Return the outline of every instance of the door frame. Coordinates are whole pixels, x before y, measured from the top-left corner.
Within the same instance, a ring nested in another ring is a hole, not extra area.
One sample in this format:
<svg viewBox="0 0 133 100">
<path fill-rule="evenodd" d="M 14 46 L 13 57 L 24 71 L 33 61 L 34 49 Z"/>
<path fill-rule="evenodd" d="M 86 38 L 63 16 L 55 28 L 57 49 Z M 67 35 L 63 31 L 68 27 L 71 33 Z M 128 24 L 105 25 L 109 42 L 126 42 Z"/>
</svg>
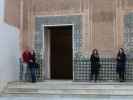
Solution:
<svg viewBox="0 0 133 100">
<path fill-rule="evenodd" d="M 49 51 L 47 55 L 47 52 L 45 52 L 46 47 L 45 46 L 45 34 L 48 34 L 44 32 L 46 31 L 45 28 L 46 27 L 58 27 L 65 26 L 63 27 L 68 26 L 72 26 L 72 80 L 74 80 L 74 69 L 73 56 L 73 52 L 74 40 L 73 42 L 74 38 L 73 40 L 74 34 L 74 24 L 43 24 L 42 27 L 43 32 L 42 30 L 43 34 L 42 32 L 43 36 L 43 49 L 42 47 L 43 56 L 42 57 L 43 61 L 42 68 L 43 66 L 42 70 L 42 74 L 43 74 L 45 80 L 51 80 L 51 72 L 49 71 L 51 71 L 50 67 L 51 69 L 50 62 L 50 53 Z M 49 38 L 49 42 L 50 44 L 50 40 L 49 36 L 50 38 L 49 33 L 46 38 Z M 49 49 L 50 51 L 50 48 Z M 46 55 L 48 56 L 45 56 Z"/>
</svg>

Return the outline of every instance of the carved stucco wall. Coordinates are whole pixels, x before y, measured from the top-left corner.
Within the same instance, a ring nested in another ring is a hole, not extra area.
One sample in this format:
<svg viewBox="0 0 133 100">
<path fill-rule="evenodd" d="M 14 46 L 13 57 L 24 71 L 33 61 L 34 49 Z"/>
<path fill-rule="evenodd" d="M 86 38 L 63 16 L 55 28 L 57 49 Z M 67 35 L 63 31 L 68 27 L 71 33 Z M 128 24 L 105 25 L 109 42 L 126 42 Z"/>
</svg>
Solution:
<svg viewBox="0 0 133 100">
<path fill-rule="evenodd" d="M 48 12 L 59 11 L 70 10 L 79 11 L 80 7 L 80 4 L 81 0 L 58 0 L 58 3 L 57 0 L 37 0 L 39 1 L 33 0 L 33 4 L 35 5 L 35 11 L 38 12 Z M 40 6 L 37 6 L 38 5 Z"/>
<path fill-rule="evenodd" d="M 5 21 L 9 24 L 10 24 L 19 28 L 20 26 L 20 0 L 5 0 Z"/>
<path fill-rule="evenodd" d="M 26 44 L 22 46 L 25 47 L 25 45 L 29 45 L 30 44 L 34 45 L 33 42 L 35 38 L 34 37 L 31 33 L 35 34 L 36 30 L 34 29 L 35 27 L 35 25 L 32 25 L 34 19 L 35 22 L 36 17 L 39 16 L 63 16 L 78 15 L 82 15 L 83 17 L 83 23 L 84 23 L 82 27 L 84 28 L 82 32 L 82 33 L 86 33 L 81 35 L 83 41 L 82 46 L 82 52 L 88 52 L 89 44 L 88 46 L 89 39 L 88 39 L 84 37 L 89 37 L 88 26 L 88 7 L 89 3 L 88 0 L 84 0 L 84 2 L 81 0 L 69 0 L 65 1 L 63 0 L 59 0 L 58 2 L 55 0 L 49 0 L 51 1 L 43 0 L 38 0 L 36 3 L 36 0 L 29 0 L 33 2 L 29 3 L 32 5 L 26 5 L 29 4 L 28 1 L 25 0 L 24 4 L 23 25 L 23 36 L 24 34 L 23 42 L 24 40 L 23 44 Z M 29 19 L 32 18 L 33 18 L 33 20 Z"/>
<path fill-rule="evenodd" d="M 115 7 L 116 9 L 115 4 L 115 0 L 93 0 L 92 5 L 93 14 L 92 12 L 93 28 L 93 47 L 96 48 L 97 48 L 104 52 L 106 51 L 107 52 L 112 52 L 115 48 L 115 39 L 114 41 L 115 33 L 114 29 L 115 25 L 115 21 L 116 13 Z"/>
<path fill-rule="evenodd" d="M 119 47 L 123 46 L 123 18 L 124 14 L 128 12 L 132 9 L 133 9 L 133 5 L 132 0 L 58 0 L 58 3 L 57 0 L 23 0 L 24 5 L 23 6 L 23 16 L 21 16 L 23 21 L 22 22 L 24 23 L 20 23 L 20 1 L 22 0 L 6 0 L 6 6 L 5 19 L 7 23 L 11 24 L 20 28 L 21 29 L 22 27 L 21 33 L 22 33 L 20 37 L 21 39 L 21 47 L 23 48 L 27 45 L 33 45 L 35 30 L 35 20 L 36 16 L 60 16 L 81 15 L 82 17 L 83 29 L 81 33 L 82 34 L 81 39 L 82 37 L 82 46 L 81 51 L 88 55 L 93 48 L 98 48 L 103 54 L 106 50 L 107 54 L 111 54 L 115 52 Z"/>
<path fill-rule="evenodd" d="M 133 0 L 127 0 L 126 3 L 127 5 L 126 6 L 133 8 Z"/>
</svg>

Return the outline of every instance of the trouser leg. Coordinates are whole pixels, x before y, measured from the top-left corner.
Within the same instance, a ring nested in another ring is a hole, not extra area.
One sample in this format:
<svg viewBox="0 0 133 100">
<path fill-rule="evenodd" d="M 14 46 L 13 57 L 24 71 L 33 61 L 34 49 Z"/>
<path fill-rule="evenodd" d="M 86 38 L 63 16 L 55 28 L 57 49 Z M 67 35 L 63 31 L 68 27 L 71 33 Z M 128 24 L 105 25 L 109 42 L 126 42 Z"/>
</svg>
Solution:
<svg viewBox="0 0 133 100">
<path fill-rule="evenodd" d="M 32 68 L 32 82 L 35 82 L 36 80 L 35 72 L 35 68 Z"/>
<path fill-rule="evenodd" d="M 32 82 L 35 82 L 36 81 L 35 68 L 34 64 L 31 64 L 30 67 L 31 76 Z"/>
<path fill-rule="evenodd" d="M 125 79 L 125 74 L 124 76 L 125 72 L 123 69 L 119 71 L 119 79 L 120 81 L 124 81 Z"/>
<path fill-rule="evenodd" d="M 93 80 L 94 73 L 94 69 L 91 69 L 90 78 L 90 80 Z"/>
<path fill-rule="evenodd" d="M 96 71 L 95 73 L 95 81 L 97 81 L 98 77 L 98 73 Z"/>
<path fill-rule="evenodd" d="M 95 81 L 97 81 L 99 74 L 99 70 L 97 68 L 95 71 Z"/>
<path fill-rule="evenodd" d="M 122 81 L 122 75 L 123 77 L 122 73 L 123 74 L 121 70 L 119 73 L 119 81 Z"/>
<path fill-rule="evenodd" d="M 20 64 L 20 80 L 23 80 L 23 64 Z"/>
<path fill-rule="evenodd" d="M 26 80 L 27 78 L 26 77 L 28 64 L 26 63 L 23 64 L 23 69 L 22 80 Z"/>
<path fill-rule="evenodd" d="M 121 81 L 121 71 L 118 72 L 119 76 L 119 81 Z"/>
<path fill-rule="evenodd" d="M 123 70 L 121 73 L 121 80 L 124 81 L 125 79 L 125 74 L 124 76 L 125 72 Z"/>
</svg>

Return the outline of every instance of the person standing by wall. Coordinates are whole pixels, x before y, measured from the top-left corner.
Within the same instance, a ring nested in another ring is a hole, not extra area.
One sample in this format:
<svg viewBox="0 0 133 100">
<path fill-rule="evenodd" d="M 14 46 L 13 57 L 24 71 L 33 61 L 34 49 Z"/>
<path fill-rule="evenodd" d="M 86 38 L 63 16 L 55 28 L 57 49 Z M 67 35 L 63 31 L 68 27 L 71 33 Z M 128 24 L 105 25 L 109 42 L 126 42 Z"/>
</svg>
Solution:
<svg viewBox="0 0 133 100">
<path fill-rule="evenodd" d="M 126 55 L 123 48 L 120 48 L 118 53 L 117 56 L 116 61 L 117 59 L 117 65 L 116 69 L 117 73 L 119 76 L 119 80 L 120 82 L 124 82 L 125 80 L 125 71 L 126 59 Z"/>
<path fill-rule="evenodd" d="M 100 67 L 100 61 L 99 54 L 97 49 L 94 49 L 92 52 L 90 59 L 91 65 L 91 70 L 90 77 L 90 81 L 94 79 L 95 81 L 96 82 L 98 78 Z M 94 77 L 96 78 L 93 78 Z"/>
<path fill-rule="evenodd" d="M 27 80 L 28 77 L 25 75 L 27 75 L 27 71 L 29 67 L 29 65 L 31 61 L 30 61 L 32 56 L 30 51 L 29 47 L 25 47 L 27 48 L 23 51 L 22 56 L 23 69 L 22 72 L 22 80 Z"/>
<path fill-rule="evenodd" d="M 32 82 L 36 82 L 36 70 L 37 66 L 36 61 L 36 55 L 34 50 L 32 50 L 31 53 L 31 58 L 29 64 L 30 71 L 31 75 Z"/>
</svg>

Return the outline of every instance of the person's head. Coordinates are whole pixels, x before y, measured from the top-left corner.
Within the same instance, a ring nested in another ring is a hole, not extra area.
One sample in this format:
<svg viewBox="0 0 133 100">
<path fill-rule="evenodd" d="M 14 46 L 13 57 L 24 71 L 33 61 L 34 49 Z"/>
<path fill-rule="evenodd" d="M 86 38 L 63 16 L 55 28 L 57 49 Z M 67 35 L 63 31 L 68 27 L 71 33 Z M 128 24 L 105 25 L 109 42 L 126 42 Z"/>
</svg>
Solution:
<svg viewBox="0 0 133 100">
<path fill-rule="evenodd" d="M 120 54 L 124 53 L 124 49 L 122 48 L 120 48 L 118 53 Z"/>
<path fill-rule="evenodd" d="M 31 48 L 28 46 L 26 46 L 24 50 L 24 52 L 28 53 L 31 52 Z"/>
<path fill-rule="evenodd" d="M 25 46 L 25 51 L 29 51 L 30 50 L 29 46 Z"/>
<path fill-rule="evenodd" d="M 92 54 L 95 55 L 99 55 L 98 50 L 97 49 L 93 49 Z"/>
</svg>

